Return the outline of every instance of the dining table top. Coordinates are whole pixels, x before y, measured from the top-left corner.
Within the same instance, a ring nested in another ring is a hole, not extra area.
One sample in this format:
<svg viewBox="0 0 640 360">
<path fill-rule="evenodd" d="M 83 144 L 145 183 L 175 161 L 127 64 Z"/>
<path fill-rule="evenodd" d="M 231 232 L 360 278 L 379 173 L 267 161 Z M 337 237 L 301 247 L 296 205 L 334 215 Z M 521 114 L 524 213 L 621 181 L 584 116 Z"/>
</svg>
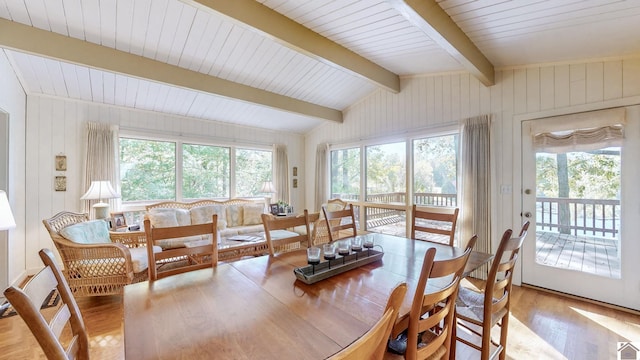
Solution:
<svg viewBox="0 0 640 360">
<path fill-rule="evenodd" d="M 409 311 L 425 252 L 430 248 L 436 248 L 436 260 L 462 256 L 464 249 L 384 234 L 374 234 L 376 248 L 384 252 L 382 259 L 356 268 L 312 284 L 307 284 L 296 279 L 293 269 L 307 265 L 306 250 L 301 250 L 269 256 L 261 256 L 220 264 L 216 267 L 179 274 L 151 282 L 147 281 L 129 285 L 124 288 L 124 319 L 125 359 L 225 359 L 323 359 L 341 350 L 366 332 L 382 315 L 388 298 L 393 288 L 402 281 L 408 283 L 408 291 L 400 311 L 401 315 Z M 465 270 L 466 274 L 490 260 L 492 255 L 473 252 Z"/>
</svg>

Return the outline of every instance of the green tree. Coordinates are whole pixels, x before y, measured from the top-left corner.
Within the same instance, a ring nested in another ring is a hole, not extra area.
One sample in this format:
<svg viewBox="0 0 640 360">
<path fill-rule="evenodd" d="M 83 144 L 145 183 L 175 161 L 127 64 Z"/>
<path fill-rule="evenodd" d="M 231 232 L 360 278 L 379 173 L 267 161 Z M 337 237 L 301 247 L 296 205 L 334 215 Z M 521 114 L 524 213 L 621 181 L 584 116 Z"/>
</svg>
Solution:
<svg viewBox="0 0 640 360">
<path fill-rule="evenodd" d="M 175 171 L 176 146 L 174 142 L 154 141 L 120 138 L 120 168 L 122 201 L 151 200 L 164 200 L 175 199 L 176 178 Z"/>
</svg>

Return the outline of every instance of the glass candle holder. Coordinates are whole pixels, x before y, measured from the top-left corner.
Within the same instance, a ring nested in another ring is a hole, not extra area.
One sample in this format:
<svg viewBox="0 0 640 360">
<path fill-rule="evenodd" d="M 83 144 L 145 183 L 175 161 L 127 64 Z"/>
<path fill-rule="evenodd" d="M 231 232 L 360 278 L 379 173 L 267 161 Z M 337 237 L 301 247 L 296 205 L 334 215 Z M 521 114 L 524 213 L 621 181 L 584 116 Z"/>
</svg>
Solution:
<svg viewBox="0 0 640 360">
<path fill-rule="evenodd" d="M 321 249 L 318 247 L 309 247 L 311 248 L 307 248 L 307 260 L 309 264 L 316 265 L 320 263 L 320 257 Z"/>
<path fill-rule="evenodd" d="M 324 244 L 323 246 L 324 258 L 327 260 L 335 259 L 336 257 L 336 249 L 334 245 L 332 244 Z"/>
<path fill-rule="evenodd" d="M 357 252 L 362 250 L 363 244 L 363 240 L 361 236 L 356 236 L 352 238 L 351 239 L 351 250 Z"/>
<path fill-rule="evenodd" d="M 348 255 L 349 253 L 349 242 L 347 241 L 342 241 L 338 242 L 338 253 L 341 255 Z"/>
<path fill-rule="evenodd" d="M 363 241 L 363 247 L 369 249 L 373 248 L 374 246 L 374 237 L 372 236 L 366 236 Z"/>
</svg>

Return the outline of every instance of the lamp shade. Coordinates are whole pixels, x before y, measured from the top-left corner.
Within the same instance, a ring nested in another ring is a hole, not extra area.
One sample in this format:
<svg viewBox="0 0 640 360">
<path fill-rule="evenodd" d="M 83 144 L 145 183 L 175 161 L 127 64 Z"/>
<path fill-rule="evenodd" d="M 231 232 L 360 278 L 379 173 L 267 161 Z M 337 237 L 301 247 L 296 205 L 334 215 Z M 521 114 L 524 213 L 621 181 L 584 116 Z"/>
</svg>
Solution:
<svg viewBox="0 0 640 360">
<path fill-rule="evenodd" d="M 11 229 L 16 227 L 16 223 L 9 205 L 8 199 L 5 191 L 0 190 L 0 230 L 6 230 Z"/>
<path fill-rule="evenodd" d="M 86 193 L 80 198 L 83 200 L 99 200 L 101 203 L 103 199 L 119 198 L 120 196 L 113 188 L 109 181 L 102 180 L 104 181 L 92 181 L 90 187 Z"/>
<path fill-rule="evenodd" d="M 265 181 L 261 189 L 261 192 L 264 193 L 274 193 L 276 192 L 273 184 L 271 181 Z"/>
</svg>

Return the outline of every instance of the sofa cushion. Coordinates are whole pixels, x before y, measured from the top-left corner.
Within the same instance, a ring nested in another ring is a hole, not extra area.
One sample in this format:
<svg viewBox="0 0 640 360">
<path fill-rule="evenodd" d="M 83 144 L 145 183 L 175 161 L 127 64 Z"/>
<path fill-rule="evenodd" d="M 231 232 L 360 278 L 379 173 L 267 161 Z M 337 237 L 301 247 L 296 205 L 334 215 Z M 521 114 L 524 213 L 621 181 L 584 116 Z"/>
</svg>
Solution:
<svg viewBox="0 0 640 360">
<path fill-rule="evenodd" d="M 73 242 L 81 244 L 91 244 L 110 243 L 111 241 L 109 234 L 108 225 L 106 221 L 102 220 L 91 220 L 71 225 L 62 229 L 60 233 L 63 237 Z"/>
<path fill-rule="evenodd" d="M 226 214 L 227 226 L 230 227 L 243 226 L 243 205 L 230 205 L 226 207 Z"/>
<path fill-rule="evenodd" d="M 206 206 L 193 207 L 190 211 L 191 220 L 191 224 L 200 224 L 207 223 L 211 222 L 212 217 L 214 214 L 218 216 L 217 227 L 219 229 L 225 229 L 227 225 L 226 218 L 226 211 L 224 206 L 218 205 L 206 205 Z"/>
<path fill-rule="evenodd" d="M 131 248 L 129 249 L 131 256 L 133 271 L 137 273 L 144 271 L 148 268 L 148 258 L 147 251 L 146 247 L 140 247 L 138 248 Z M 162 248 L 159 246 L 153 246 L 153 252 L 158 253 L 162 251 Z"/>
<path fill-rule="evenodd" d="M 249 205 L 245 205 L 243 208 L 243 225 L 254 225 L 262 223 L 261 216 L 264 211 L 264 205 L 256 204 Z"/>
<path fill-rule="evenodd" d="M 165 227 L 182 226 L 191 225 L 191 216 L 189 211 L 184 209 L 166 208 L 151 209 L 148 214 L 152 227 Z"/>
</svg>

